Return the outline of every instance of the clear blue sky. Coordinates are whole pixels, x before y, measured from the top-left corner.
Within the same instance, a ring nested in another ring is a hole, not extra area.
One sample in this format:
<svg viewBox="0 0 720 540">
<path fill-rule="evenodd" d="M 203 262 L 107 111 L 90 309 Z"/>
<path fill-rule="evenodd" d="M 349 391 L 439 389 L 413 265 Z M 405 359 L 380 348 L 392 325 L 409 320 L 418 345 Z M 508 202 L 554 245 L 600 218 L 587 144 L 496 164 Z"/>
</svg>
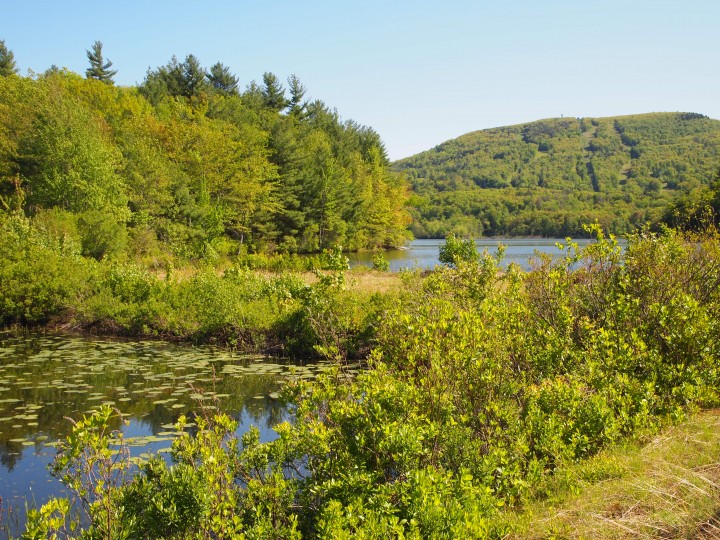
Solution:
<svg viewBox="0 0 720 540">
<path fill-rule="evenodd" d="M 87 64 L 85 52 L 96 39 L 104 42 L 104 52 L 118 70 L 117 83 L 127 85 L 143 82 L 147 68 L 166 64 L 174 54 L 181 60 L 192 52 L 207 66 L 221 60 L 238 76 L 243 86 L 270 70 L 284 80 L 294 72 L 308 89 L 308 95 L 338 109 L 342 117 L 373 127 L 384 139 L 391 159 L 409 156 L 469 131 L 557 116 L 606 116 L 657 111 L 693 111 L 720 119 L 720 0 L 362 0 L 281 0 L 187 1 L 182 0 L 68 1 L 0 0 L 0 37 L 13 52 L 22 73 L 43 71 L 53 64 L 84 74 Z"/>
</svg>

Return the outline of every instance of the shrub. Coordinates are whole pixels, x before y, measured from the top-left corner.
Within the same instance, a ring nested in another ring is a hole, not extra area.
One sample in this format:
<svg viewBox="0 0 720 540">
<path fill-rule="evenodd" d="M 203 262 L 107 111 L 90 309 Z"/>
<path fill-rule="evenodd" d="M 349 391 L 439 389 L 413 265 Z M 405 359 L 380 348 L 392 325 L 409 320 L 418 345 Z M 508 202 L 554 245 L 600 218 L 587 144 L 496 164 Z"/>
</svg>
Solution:
<svg viewBox="0 0 720 540">
<path fill-rule="evenodd" d="M 380 253 L 376 253 L 372 259 L 372 266 L 374 270 L 385 272 L 389 271 L 389 261 Z"/>
<path fill-rule="evenodd" d="M 457 266 L 461 263 L 476 262 L 479 257 L 475 243 L 473 239 L 461 239 L 452 234 L 446 237 L 445 244 L 439 248 L 439 261 L 446 265 L 453 266 Z"/>
</svg>

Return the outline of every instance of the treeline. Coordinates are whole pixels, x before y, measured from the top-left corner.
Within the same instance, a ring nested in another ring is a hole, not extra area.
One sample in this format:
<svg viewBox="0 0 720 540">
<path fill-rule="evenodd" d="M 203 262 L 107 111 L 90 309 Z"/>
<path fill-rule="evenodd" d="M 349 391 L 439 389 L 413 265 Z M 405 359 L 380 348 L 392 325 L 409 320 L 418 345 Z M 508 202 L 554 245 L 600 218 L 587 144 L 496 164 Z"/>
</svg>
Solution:
<svg viewBox="0 0 720 540">
<path fill-rule="evenodd" d="M 96 42 L 88 53 L 89 67 L 85 77 L 53 67 L 41 75 L 19 77 L 10 51 L 4 46 L 0 53 L 0 199 L 5 211 L 22 211 L 45 229 L 60 230 L 81 243 L 85 255 L 101 258 L 126 253 L 139 258 L 156 258 L 166 253 L 189 259 L 251 252 L 316 252 L 337 244 L 348 250 L 375 249 L 403 244 L 407 237 L 406 188 L 399 174 L 390 171 L 385 149 L 376 131 L 344 119 L 320 100 L 306 100 L 306 90 L 295 75 L 288 78 L 288 91 L 273 73 L 264 73 L 261 84 L 251 83 L 241 91 L 237 78 L 221 62 L 205 69 L 193 54 L 148 71 L 142 84 L 136 87 L 115 87 L 113 65 L 102 56 L 102 43 Z"/>
<path fill-rule="evenodd" d="M 668 206 L 681 199 L 702 200 L 720 165 L 720 122 L 695 113 L 655 113 L 611 118 L 561 118 L 474 132 L 444 143 L 431 150 L 394 163 L 393 168 L 406 174 L 414 193 L 411 203 L 414 222 L 411 229 L 416 237 L 444 237 L 451 232 L 460 236 L 584 236 L 583 224 L 598 222 L 608 231 L 618 234 L 629 232 L 644 224 L 661 222 Z"/>
</svg>

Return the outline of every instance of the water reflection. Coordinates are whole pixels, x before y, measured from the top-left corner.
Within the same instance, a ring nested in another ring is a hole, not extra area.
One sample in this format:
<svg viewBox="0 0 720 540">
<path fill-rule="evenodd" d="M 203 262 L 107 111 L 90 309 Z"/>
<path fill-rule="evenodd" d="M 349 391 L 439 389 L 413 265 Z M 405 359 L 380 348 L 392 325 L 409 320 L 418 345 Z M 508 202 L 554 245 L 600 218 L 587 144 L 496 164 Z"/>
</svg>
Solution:
<svg viewBox="0 0 720 540">
<path fill-rule="evenodd" d="M 131 453 L 153 452 L 171 445 L 172 427 L 182 413 L 190 415 L 204 407 L 211 411 L 218 408 L 234 417 L 241 424 L 238 431 L 245 432 L 251 424 L 259 427 L 263 441 L 273 437 L 272 427 L 290 415 L 276 393 L 289 376 L 311 378 L 318 372 L 327 368 L 327 364 L 289 365 L 265 357 L 236 355 L 216 350 L 182 347 L 154 341 L 128 342 L 55 336 L 14 337 L 0 334 L 0 496 L 5 507 L 9 505 L 21 513 L 27 499 L 39 505 L 61 490 L 60 484 L 49 476 L 47 469 L 55 454 L 53 443 L 69 434 L 71 424 L 68 418 L 78 418 L 97 409 L 103 404 L 109 404 L 121 411 L 130 424 L 124 427 L 117 418 L 115 428 L 121 428 L 132 444 Z"/>
</svg>

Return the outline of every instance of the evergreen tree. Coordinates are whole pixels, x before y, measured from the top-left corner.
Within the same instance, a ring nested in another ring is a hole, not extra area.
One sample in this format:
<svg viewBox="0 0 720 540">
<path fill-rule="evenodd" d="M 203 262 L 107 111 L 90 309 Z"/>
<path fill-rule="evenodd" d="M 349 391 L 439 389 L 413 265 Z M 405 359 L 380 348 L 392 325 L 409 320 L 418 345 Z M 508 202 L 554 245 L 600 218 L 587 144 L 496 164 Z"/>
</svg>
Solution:
<svg viewBox="0 0 720 540">
<path fill-rule="evenodd" d="M 292 74 L 288 79 L 288 83 L 290 92 L 290 98 L 288 108 L 290 114 L 300 119 L 304 118 L 306 114 L 307 102 L 303 101 L 307 89 L 302 85 L 296 75 Z"/>
<path fill-rule="evenodd" d="M 199 61 L 194 55 L 189 54 L 183 63 L 178 62 L 177 57 L 173 56 L 169 63 L 154 70 L 148 69 L 144 83 L 140 88 L 141 93 L 154 104 L 157 104 L 164 95 L 179 96 L 190 98 L 197 96 L 207 88 L 206 74 Z"/>
<path fill-rule="evenodd" d="M 273 73 L 267 72 L 263 74 L 263 81 L 264 85 L 262 92 L 265 106 L 278 112 L 284 109 L 288 106 L 288 101 L 285 95 L 285 89 L 280 83 L 277 77 Z"/>
<path fill-rule="evenodd" d="M 6 47 L 4 40 L 0 40 L 0 76 L 8 76 L 17 73 L 17 69 L 15 61 L 13 52 Z"/>
<path fill-rule="evenodd" d="M 265 99 L 263 90 L 257 82 L 251 81 L 247 86 L 245 90 L 242 94 L 242 101 L 244 106 L 254 110 L 261 110 L 265 105 Z"/>
<path fill-rule="evenodd" d="M 207 74 L 208 81 L 215 90 L 221 94 L 226 95 L 238 95 L 238 79 L 230 72 L 229 68 L 218 62 L 212 66 Z"/>
<path fill-rule="evenodd" d="M 44 71 L 43 74 L 44 77 L 48 77 L 60 74 L 62 71 L 60 67 L 55 64 L 52 64 L 49 68 Z"/>
<path fill-rule="evenodd" d="M 105 61 L 103 57 L 102 50 L 103 44 L 99 41 L 95 41 L 91 50 L 86 51 L 87 56 L 91 66 L 86 71 L 86 77 L 96 79 L 108 84 L 113 84 L 113 77 L 117 74 L 117 70 L 110 70 L 112 63 L 110 60 Z"/>
<path fill-rule="evenodd" d="M 189 54 L 181 65 L 181 77 L 180 84 L 182 96 L 190 98 L 198 95 L 206 88 L 206 74 L 199 61 L 193 54 Z"/>
</svg>

